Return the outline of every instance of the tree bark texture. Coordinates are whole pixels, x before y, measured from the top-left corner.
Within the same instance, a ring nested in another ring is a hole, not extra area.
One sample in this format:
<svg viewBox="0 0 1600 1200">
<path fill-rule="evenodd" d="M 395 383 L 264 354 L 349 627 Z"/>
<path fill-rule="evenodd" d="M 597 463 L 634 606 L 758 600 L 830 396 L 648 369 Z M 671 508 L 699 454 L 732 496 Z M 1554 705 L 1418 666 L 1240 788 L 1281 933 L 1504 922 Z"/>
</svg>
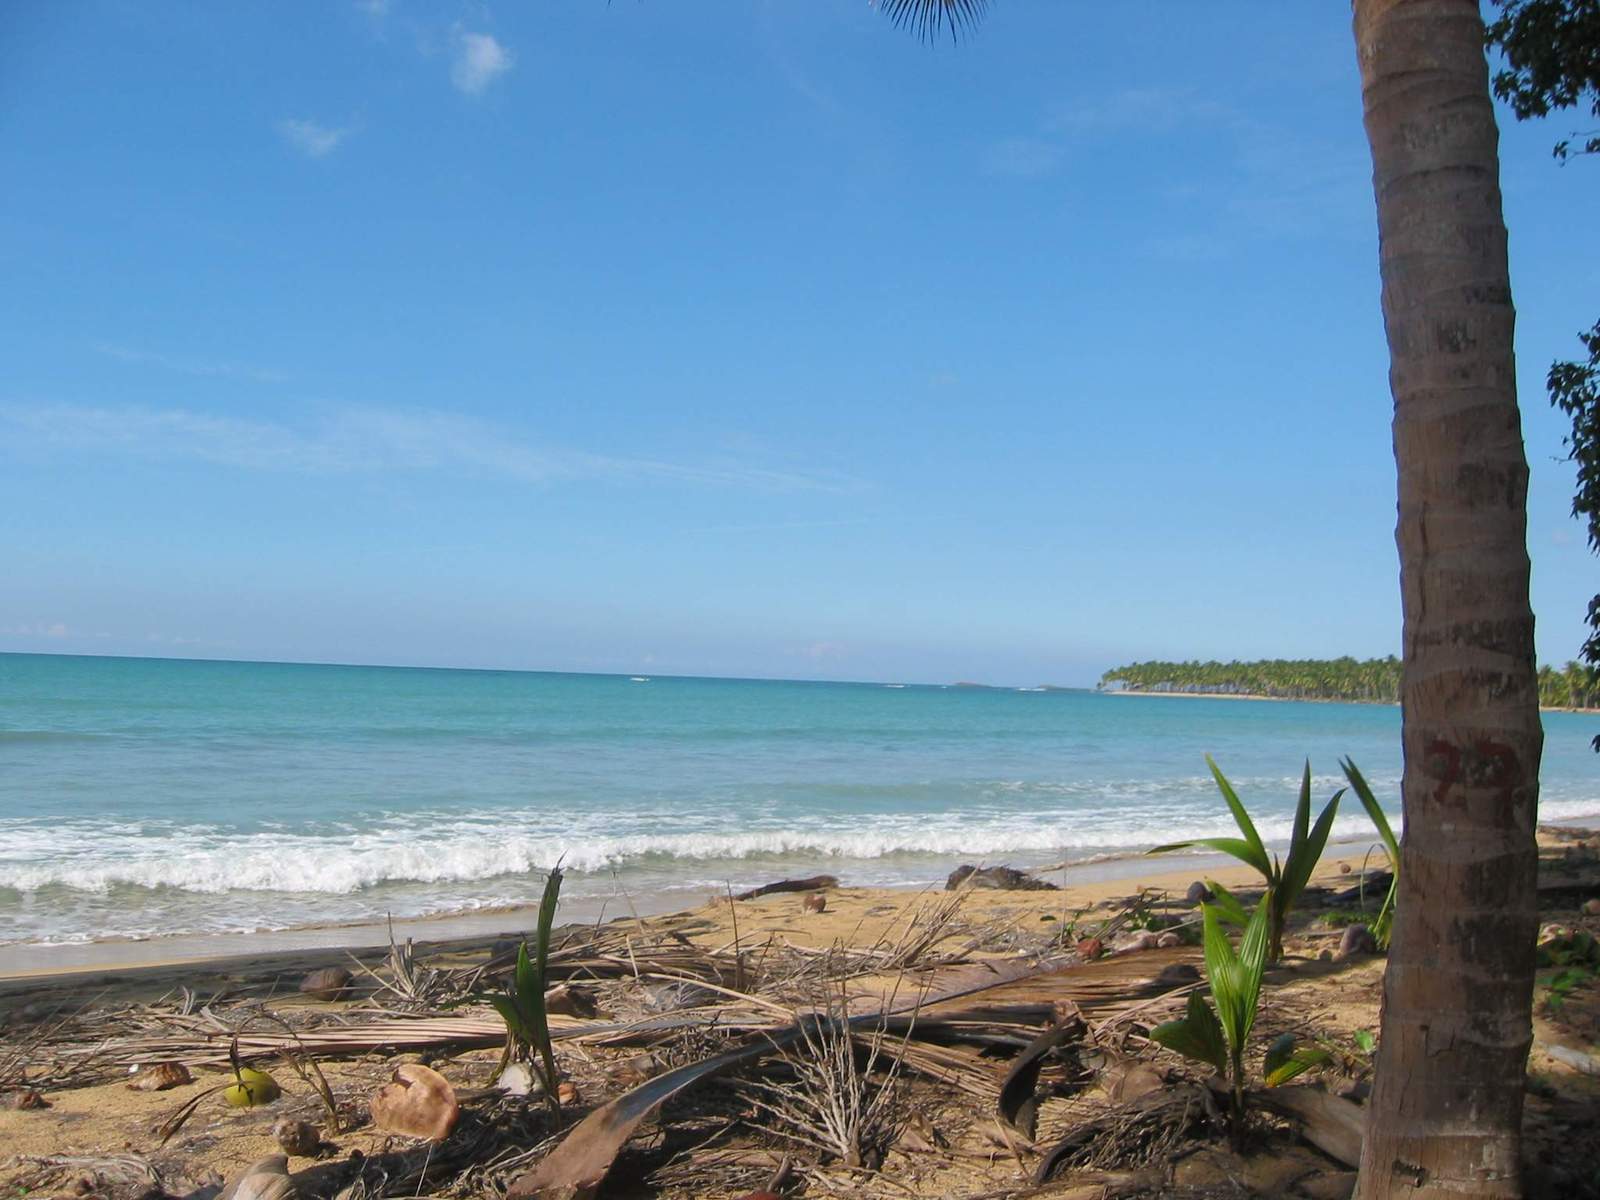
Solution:
<svg viewBox="0 0 1600 1200">
<path fill-rule="evenodd" d="M 1499 183 L 1498 144 L 1477 0 L 1354 0 L 1354 22 L 1378 216 L 1384 318 L 1391 359 L 1403 619 L 1404 832 L 1398 908 L 1385 983 L 1382 1035 L 1357 1192 L 1361 1198 L 1520 1196 L 1520 1133 L 1537 929 L 1535 824 L 1541 750 L 1526 536 L 1527 469 L 1514 381 L 1514 324 Z"/>
</svg>

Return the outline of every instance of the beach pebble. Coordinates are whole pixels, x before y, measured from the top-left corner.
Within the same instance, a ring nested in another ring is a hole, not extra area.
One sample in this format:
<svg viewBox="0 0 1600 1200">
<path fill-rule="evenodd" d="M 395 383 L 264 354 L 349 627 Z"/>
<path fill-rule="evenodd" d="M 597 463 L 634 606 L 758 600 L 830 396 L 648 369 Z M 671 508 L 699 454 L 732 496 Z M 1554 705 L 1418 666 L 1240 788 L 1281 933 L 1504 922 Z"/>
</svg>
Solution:
<svg viewBox="0 0 1600 1200">
<path fill-rule="evenodd" d="M 1155 948 L 1159 939 L 1159 935 L 1147 930 L 1138 933 L 1116 946 L 1113 952 L 1119 954 L 1134 952 Z"/>
<path fill-rule="evenodd" d="M 1186 894 L 1186 900 L 1191 903 L 1207 903 L 1213 899 L 1213 894 L 1203 881 L 1195 880 L 1188 888 Z"/>
<path fill-rule="evenodd" d="M 536 1095 L 542 1093 L 543 1087 L 536 1074 L 527 1063 L 510 1063 L 495 1080 L 495 1088 L 508 1095 L 521 1096 Z"/>
<path fill-rule="evenodd" d="M 1367 926 L 1360 924 L 1354 924 L 1346 927 L 1341 937 L 1336 959 L 1345 960 L 1356 956 L 1376 953 L 1377 948 L 1375 940 Z"/>
<path fill-rule="evenodd" d="M 343 997 L 350 987 L 352 980 L 352 974 L 343 967 L 331 966 L 312 971 L 304 977 L 299 986 L 299 991 L 308 997 L 323 1001 L 334 1001 Z"/>
<path fill-rule="evenodd" d="M 191 1073 L 184 1064 L 177 1062 L 164 1062 L 147 1066 L 141 1069 L 127 1085 L 130 1090 L 147 1091 L 159 1091 L 193 1082 Z"/>
<path fill-rule="evenodd" d="M 1600 898 L 1591 898 L 1583 903 L 1582 910 L 1584 914 L 1593 916 L 1600 915 Z"/>
<path fill-rule="evenodd" d="M 273 1133 L 281 1149 L 289 1156 L 315 1157 L 322 1144 L 320 1130 L 308 1122 L 299 1119 L 283 1118 L 273 1126 Z"/>
<path fill-rule="evenodd" d="M 3 1107 L 14 1110 L 33 1110 L 50 1108 L 50 1103 L 36 1090 L 22 1090 L 5 1095 Z"/>
<path fill-rule="evenodd" d="M 372 1095 L 369 1106 L 374 1124 L 386 1131 L 440 1142 L 450 1135 L 459 1117 L 459 1107 L 452 1086 L 442 1075 L 428 1067 L 417 1064 L 403 1064 L 395 1069 L 393 1079 Z"/>
<path fill-rule="evenodd" d="M 811 913 L 820 913 L 826 910 L 826 898 L 822 893 L 818 892 L 805 896 L 802 902 L 804 910 Z"/>
<path fill-rule="evenodd" d="M 294 1200 L 296 1190 L 287 1170 L 287 1157 L 281 1153 L 260 1160 L 230 1181 L 223 1189 L 216 1200 Z"/>
</svg>

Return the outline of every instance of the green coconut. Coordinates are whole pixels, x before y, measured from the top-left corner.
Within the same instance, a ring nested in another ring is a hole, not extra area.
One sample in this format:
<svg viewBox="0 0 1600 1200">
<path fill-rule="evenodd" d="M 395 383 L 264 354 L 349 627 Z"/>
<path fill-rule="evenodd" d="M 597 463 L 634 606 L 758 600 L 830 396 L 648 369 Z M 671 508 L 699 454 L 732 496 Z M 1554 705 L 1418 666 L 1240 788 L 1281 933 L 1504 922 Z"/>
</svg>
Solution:
<svg viewBox="0 0 1600 1200">
<path fill-rule="evenodd" d="M 224 1089 L 223 1098 L 228 1105 L 239 1109 L 274 1102 L 281 1094 L 281 1090 L 275 1080 L 267 1073 L 253 1068 L 244 1067 L 236 1070 L 236 1082 Z"/>
</svg>

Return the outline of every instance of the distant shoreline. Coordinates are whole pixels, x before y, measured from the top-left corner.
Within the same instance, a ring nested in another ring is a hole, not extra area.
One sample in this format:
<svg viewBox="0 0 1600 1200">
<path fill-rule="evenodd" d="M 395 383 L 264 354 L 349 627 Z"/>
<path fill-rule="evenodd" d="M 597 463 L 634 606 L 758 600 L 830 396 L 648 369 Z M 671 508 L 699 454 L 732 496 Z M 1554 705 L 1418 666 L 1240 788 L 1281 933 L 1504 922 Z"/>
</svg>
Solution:
<svg viewBox="0 0 1600 1200">
<path fill-rule="evenodd" d="M 1319 697 L 1286 697 L 1252 693 L 1188 691 L 1155 691 L 1120 688 L 1116 689 L 1101 689 L 1099 694 L 1108 696 L 1232 700 L 1251 700 L 1281 703 L 1336 703 L 1399 707 L 1399 702 Z M 1563 706 L 1539 706 L 1541 712 L 1600 715 L 1600 707 L 1578 708 Z"/>
</svg>

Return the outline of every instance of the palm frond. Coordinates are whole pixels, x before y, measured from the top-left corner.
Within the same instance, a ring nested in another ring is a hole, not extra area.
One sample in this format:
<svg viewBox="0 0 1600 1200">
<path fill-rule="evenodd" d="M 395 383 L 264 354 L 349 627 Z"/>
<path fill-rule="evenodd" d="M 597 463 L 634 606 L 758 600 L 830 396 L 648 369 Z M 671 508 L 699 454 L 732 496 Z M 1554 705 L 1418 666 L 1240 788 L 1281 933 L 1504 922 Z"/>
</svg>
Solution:
<svg viewBox="0 0 1600 1200">
<path fill-rule="evenodd" d="M 985 16 L 991 0 L 878 0 L 882 9 L 896 27 L 913 31 L 920 41 L 931 42 L 948 28 L 953 43 L 959 39 L 960 35 L 970 32 Z"/>
</svg>

